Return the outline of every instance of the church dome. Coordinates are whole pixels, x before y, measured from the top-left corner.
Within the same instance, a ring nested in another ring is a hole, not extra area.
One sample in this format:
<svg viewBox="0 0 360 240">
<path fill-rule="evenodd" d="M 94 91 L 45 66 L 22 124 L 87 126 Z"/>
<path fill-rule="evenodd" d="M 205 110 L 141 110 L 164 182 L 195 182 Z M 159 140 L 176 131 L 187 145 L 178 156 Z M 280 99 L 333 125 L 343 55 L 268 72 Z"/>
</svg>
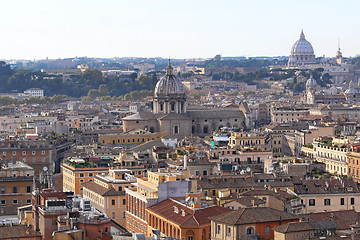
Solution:
<svg viewBox="0 0 360 240">
<path fill-rule="evenodd" d="M 349 90 L 348 88 L 345 92 L 345 94 L 358 94 L 359 93 L 357 89 L 351 88 Z"/>
<path fill-rule="evenodd" d="M 304 36 L 303 30 L 300 35 L 300 39 L 294 43 L 291 50 L 291 54 L 304 54 L 302 53 L 310 54 L 314 54 L 314 51 L 312 46 L 305 38 L 305 34 Z"/>
<path fill-rule="evenodd" d="M 159 80 L 156 85 L 154 94 L 156 95 L 154 96 L 162 96 L 180 94 L 182 95 L 185 94 L 185 90 L 183 85 L 179 79 L 175 77 L 173 73 L 173 69 L 169 60 L 169 63 L 166 70 L 166 75 Z"/>
<path fill-rule="evenodd" d="M 306 86 L 313 86 L 317 85 L 317 83 L 315 79 L 313 78 L 309 78 L 306 83 Z"/>
</svg>

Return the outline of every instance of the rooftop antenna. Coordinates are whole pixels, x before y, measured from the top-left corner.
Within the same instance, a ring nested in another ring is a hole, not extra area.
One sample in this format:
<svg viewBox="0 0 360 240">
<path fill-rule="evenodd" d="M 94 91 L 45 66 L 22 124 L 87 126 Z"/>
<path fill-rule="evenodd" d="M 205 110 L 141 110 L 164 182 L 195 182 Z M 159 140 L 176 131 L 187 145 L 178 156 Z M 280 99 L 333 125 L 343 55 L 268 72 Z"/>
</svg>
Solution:
<svg viewBox="0 0 360 240">
<path fill-rule="evenodd" d="M 340 38 L 338 38 L 338 50 L 340 53 Z"/>
</svg>

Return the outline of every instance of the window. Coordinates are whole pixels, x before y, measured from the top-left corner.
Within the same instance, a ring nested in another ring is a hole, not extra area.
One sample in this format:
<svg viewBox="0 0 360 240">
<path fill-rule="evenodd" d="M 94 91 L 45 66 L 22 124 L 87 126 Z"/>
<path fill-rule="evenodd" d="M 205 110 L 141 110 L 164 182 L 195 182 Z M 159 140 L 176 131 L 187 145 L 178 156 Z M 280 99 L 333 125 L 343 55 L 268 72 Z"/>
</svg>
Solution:
<svg viewBox="0 0 360 240">
<path fill-rule="evenodd" d="M 350 204 L 353 205 L 355 204 L 355 199 L 353 198 L 350 199 Z"/>
<path fill-rule="evenodd" d="M 93 173 L 89 173 L 89 177 L 93 177 Z"/>
<path fill-rule="evenodd" d="M 112 199 L 112 205 L 115 205 L 115 201 L 116 200 Z"/>
<path fill-rule="evenodd" d="M 6 187 L 5 186 L 1 186 L 0 189 L 0 194 L 5 194 L 6 192 Z"/>
<path fill-rule="evenodd" d="M 324 205 L 330 205 L 330 199 L 326 198 L 328 199 L 324 199 Z"/>
<path fill-rule="evenodd" d="M 265 234 L 270 234 L 270 228 L 271 227 L 267 226 L 265 228 Z"/>
<path fill-rule="evenodd" d="M 315 206 L 315 199 L 309 199 L 309 206 Z"/>
<path fill-rule="evenodd" d="M 341 198 L 340 200 L 340 204 L 343 205 L 345 205 L 344 200 L 344 198 Z"/>
<path fill-rule="evenodd" d="M 204 191 L 204 196 L 207 197 L 208 195 L 208 191 Z"/>
<path fill-rule="evenodd" d="M 118 188 L 118 191 L 122 191 L 122 187 L 120 185 Z"/>
<path fill-rule="evenodd" d="M 31 193 L 31 186 L 27 185 L 29 186 L 26 186 L 26 193 Z"/>
<path fill-rule="evenodd" d="M 217 234 L 220 234 L 221 230 L 221 227 L 218 223 L 217 225 Z"/>
<path fill-rule="evenodd" d="M 31 204 L 32 200 L 31 202 L 31 199 L 26 199 L 26 203 L 29 204 Z"/>
<path fill-rule="evenodd" d="M 123 199 L 123 205 L 126 205 L 126 199 Z"/>
<path fill-rule="evenodd" d="M 252 235 L 254 231 L 252 227 L 248 228 L 247 227 L 246 234 L 248 235 Z"/>
<path fill-rule="evenodd" d="M 199 170 L 196 170 L 195 173 L 196 176 L 199 176 Z"/>
<path fill-rule="evenodd" d="M 127 212 L 123 211 L 122 216 L 123 219 L 127 218 L 126 217 L 126 213 Z"/>
<path fill-rule="evenodd" d="M 26 151 L 22 151 L 22 155 L 26 155 Z"/>
<path fill-rule="evenodd" d="M 231 237 L 231 228 L 229 226 L 228 229 L 227 236 L 230 237 Z"/>
<path fill-rule="evenodd" d="M 178 126 L 174 126 L 174 134 L 179 134 L 179 127 Z"/>
<path fill-rule="evenodd" d="M 80 173 L 80 177 L 84 177 L 84 173 Z"/>
<path fill-rule="evenodd" d="M 13 199 L 13 205 L 17 205 L 18 204 L 18 200 L 17 199 Z"/>
<path fill-rule="evenodd" d="M 12 189 L 12 193 L 18 193 L 18 189 L 17 186 L 13 186 Z"/>
<path fill-rule="evenodd" d="M 111 212 L 111 218 L 114 219 L 116 218 L 116 212 Z"/>
</svg>

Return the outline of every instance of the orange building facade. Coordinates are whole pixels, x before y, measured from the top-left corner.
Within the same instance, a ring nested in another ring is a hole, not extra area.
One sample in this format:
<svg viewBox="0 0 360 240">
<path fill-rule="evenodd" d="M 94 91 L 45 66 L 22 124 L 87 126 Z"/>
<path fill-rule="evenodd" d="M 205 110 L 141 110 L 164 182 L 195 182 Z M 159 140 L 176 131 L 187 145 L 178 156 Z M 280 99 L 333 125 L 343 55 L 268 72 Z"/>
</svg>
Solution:
<svg viewBox="0 0 360 240">
<path fill-rule="evenodd" d="M 205 208 L 201 208 L 201 204 L 185 204 L 185 201 L 180 201 L 172 199 L 167 199 L 150 207 L 146 210 L 148 218 L 147 220 L 148 224 L 148 236 L 152 235 L 153 230 L 159 230 L 162 236 L 172 237 L 178 239 L 194 240 L 197 239 L 210 239 L 211 232 L 210 229 L 211 224 L 208 217 L 231 211 L 230 209 L 224 208 L 217 206 L 213 206 Z"/>
</svg>

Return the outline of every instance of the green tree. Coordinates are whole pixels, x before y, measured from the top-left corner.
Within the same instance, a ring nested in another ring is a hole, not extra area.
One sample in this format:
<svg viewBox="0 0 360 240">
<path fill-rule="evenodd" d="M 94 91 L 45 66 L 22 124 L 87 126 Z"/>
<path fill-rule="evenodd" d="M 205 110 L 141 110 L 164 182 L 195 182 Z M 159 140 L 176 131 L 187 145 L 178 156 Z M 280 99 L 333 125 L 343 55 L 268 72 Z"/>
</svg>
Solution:
<svg viewBox="0 0 360 240">
<path fill-rule="evenodd" d="M 99 86 L 99 94 L 102 96 L 106 96 L 110 93 L 109 92 L 107 85 L 103 84 Z"/>
<path fill-rule="evenodd" d="M 89 99 L 97 99 L 95 98 L 100 97 L 100 93 L 99 90 L 95 89 L 91 89 L 88 93 L 88 95 L 87 95 Z"/>
</svg>

